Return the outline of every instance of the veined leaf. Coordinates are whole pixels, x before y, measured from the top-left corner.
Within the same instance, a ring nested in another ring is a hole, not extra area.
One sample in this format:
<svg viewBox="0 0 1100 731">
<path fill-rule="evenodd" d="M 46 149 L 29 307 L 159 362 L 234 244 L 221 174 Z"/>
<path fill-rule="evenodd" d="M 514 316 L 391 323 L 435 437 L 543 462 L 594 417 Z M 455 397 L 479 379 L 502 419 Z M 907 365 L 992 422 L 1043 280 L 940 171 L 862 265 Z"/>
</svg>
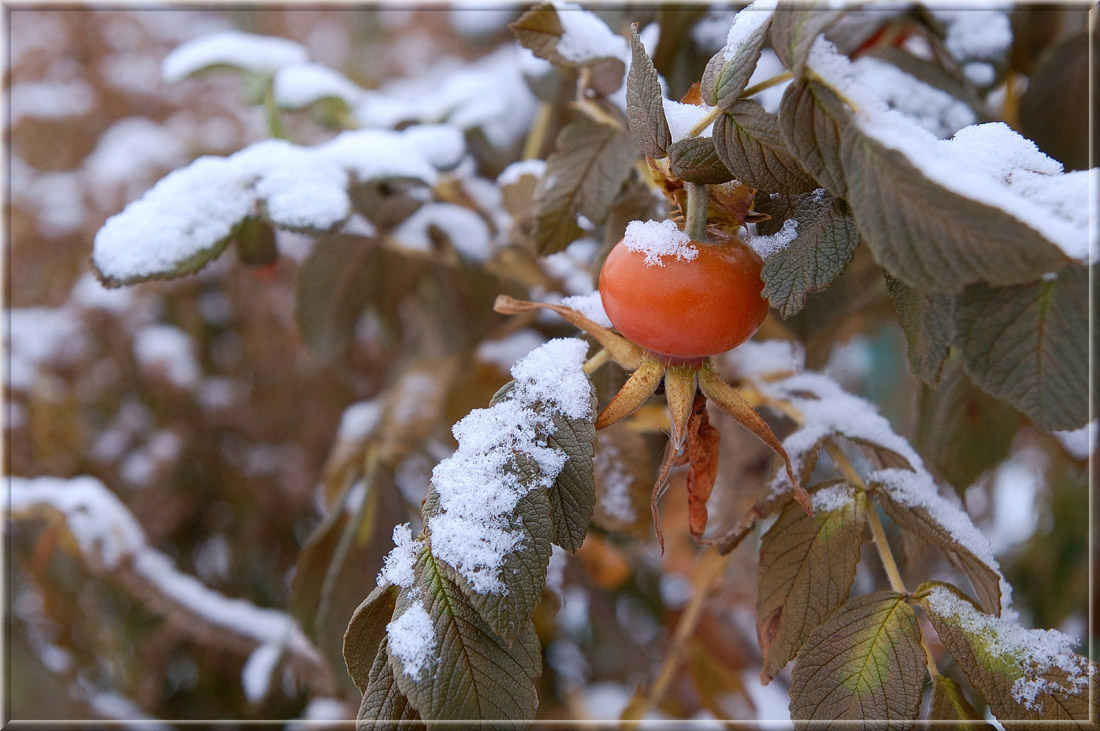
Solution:
<svg viewBox="0 0 1100 731">
<path fill-rule="evenodd" d="M 815 515 L 810 518 L 798 504 L 788 504 L 762 538 L 758 574 L 757 613 L 757 631 L 763 657 L 762 679 L 767 682 L 792 659 L 812 632 L 826 620 L 847 598 L 860 556 L 863 532 L 866 522 L 866 497 L 845 484 L 822 488 L 814 494 Z"/>
<path fill-rule="evenodd" d="M 795 210 L 794 219 L 798 224 L 795 238 L 787 246 L 768 257 L 762 271 L 765 296 L 784 318 L 792 316 L 803 308 L 807 293 L 824 290 L 839 277 L 849 263 L 860 240 L 853 220 L 845 204 L 821 190 L 802 196 Z"/>
<path fill-rule="evenodd" d="M 929 720 L 938 721 L 954 721 L 956 724 L 946 724 L 946 728 L 954 728 L 960 731 L 977 728 L 992 729 L 991 725 L 985 722 L 966 699 L 959 684 L 952 679 L 942 675 L 936 675 L 933 679 L 933 689 L 929 713 Z"/>
<path fill-rule="evenodd" d="M 966 673 L 972 685 L 982 692 L 994 714 L 1002 721 L 1014 720 L 1040 722 L 1071 721 L 1079 728 L 1094 728 L 1089 715 L 1098 711 L 1095 698 L 1090 702 L 1090 677 L 1095 675 L 1096 667 L 1086 658 L 1073 652 L 1074 640 L 1054 630 L 1026 630 L 1013 622 L 979 611 L 969 599 L 954 587 L 937 582 L 926 582 L 916 593 L 945 646 Z M 1029 728 L 1044 728 L 1043 723 L 1019 724 Z"/>
<path fill-rule="evenodd" d="M 656 159 L 664 158 L 671 143 L 671 135 L 663 107 L 663 95 L 657 71 L 642 44 L 635 24 L 631 30 L 632 63 L 627 78 L 627 116 L 629 129 L 636 145 L 642 153 Z"/>
<path fill-rule="evenodd" d="M 879 488 L 877 493 L 884 511 L 900 527 L 939 547 L 951 563 L 970 580 L 983 607 L 991 612 L 999 613 L 1001 608 L 1000 572 L 988 541 L 977 529 L 964 512 L 939 495 L 929 474 L 900 469 L 888 469 L 872 473 L 868 478 L 869 483 Z"/>
<path fill-rule="evenodd" d="M 871 728 L 889 728 L 891 721 L 906 722 L 915 720 L 919 712 L 925 674 L 925 658 L 915 614 L 903 595 L 888 591 L 880 591 L 869 595 L 852 598 L 810 636 L 798 654 L 792 678 L 790 711 L 797 728 L 815 728 L 825 721 L 859 721 Z"/>
<path fill-rule="evenodd" d="M 992 468 L 1008 456 L 1012 440 L 1022 420 L 1021 416 L 1006 404 L 993 398 L 974 385 L 965 373 L 960 359 L 956 357 L 948 362 L 938 389 L 923 388 L 918 404 L 917 430 L 914 445 L 938 477 L 948 482 L 961 492 L 971 485 L 983 472 Z"/>
<path fill-rule="evenodd" d="M 407 611 L 423 611 L 427 616 L 433 636 L 430 642 L 423 643 L 425 655 L 412 657 L 413 661 L 424 660 L 424 667 L 412 668 L 395 648 L 393 622 L 390 631 L 390 661 L 397 685 L 425 720 L 479 720 L 487 722 L 470 728 L 514 728 L 514 724 L 492 724 L 491 720 L 521 721 L 533 719 L 537 703 L 534 681 L 541 673 L 541 649 L 532 624 L 526 622 L 510 645 L 494 633 L 464 597 L 460 589 L 448 579 L 429 552 L 424 552 L 416 565 L 414 589 L 400 592 L 394 616 L 399 618 Z M 413 649 L 418 647 L 417 638 L 413 638 Z M 421 602 L 419 610 L 412 608 L 416 602 Z M 420 672 L 406 673 L 407 668 Z"/>
<path fill-rule="evenodd" d="M 555 432 L 548 437 L 548 446 L 559 449 L 567 455 L 567 461 L 548 492 L 552 529 L 552 542 L 573 553 L 583 542 L 593 515 L 595 504 L 595 482 L 593 460 L 595 455 L 596 433 L 593 421 L 585 419 L 571 419 L 556 411 L 553 415 Z M 593 390 L 592 399 L 592 408 L 595 413 L 597 401 Z"/>
<path fill-rule="evenodd" d="M 715 122 L 714 146 L 720 159 L 739 180 L 760 190 L 791 194 L 813 191 L 817 186 L 813 179 L 803 168 L 791 152 L 783 136 L 778 117 L 765 111 L 756 101 L 741 98 L 733 102 Z"/>
<path fill-rule="evenodd" d="M 703 184 L 716 184 L 731 181 L 734 176 L 720 158 L 715 148 L 715 140 L 710 137 L 689 137 L 673 143 L 668 149 L 671 172 L 683 180 Z"/>
<path fill-rule="evenodd" d="M 813 42 L 844 14 L 845 10 L 823 8 L 824 3 L 813 2 L 797 8 L 785 7 L 777 11 L 771 21 L 769 31 L 771 44 L 784 65 L 794 73 L 796 78 L 802 75 Z"/>
<path fill-rule="evenodd" d="M 628 134 L 617 128 L 584 117 L 565 126 L 558 139 L 558 148 L 548 159 L 545 174 L 536 193 L 536 221 L 532 236 L 540 254 L 547 255 L 562 250 L 578 237 L 581 231 L 577 223 L 578 212 L 597 224 L 603 223 L 609 208 L 632 169 L 637 152 Z"/>
<path fill-rule="evenodd" d="M 546 60 L 557 66 L 572 69 L 588 65 L 591 70 L 590 84 L 602 96 L 616 91 L 622 84 L 625 66 L 614 48 L 608 48 L 607 56 L 597 56 L 581 62 L 576 61 L 559 51 L 559 43 L 568 32 L 553 4 L 543 3 L 530 10 L 510 25 L 519 42 L 537 56 Z M 598 16 L 578 8 L 567 12 L 585 13 L 602 24 Z M 610 29 L 605 27 L 608 37 L 617 38 Z"/>
<path fill-rule="evenodd" d="M 957 301 L 955 317 L 958 344 L 968 373 L 983 390 L 1017 408 L 1044 430 L 1068 430 L 1084 426 L 1088 420 L 1088 269 L 1083 265 L 1063 269 L 1056 276 L 1026 285 L 998 288 L 977 284 L 966 289 Z"/>
<path fill-rule="evenodd" d="M 343 646 L 345 662 L 349 673 L 360 691 L 366 693 L 370 680 L 369 676 L 380 646 L 386 639 L 386 626 L 392 618 L 397 598 L 397 588 L 391 585 L 377 586 L 354 612 L 345 632 Z"/>
<path fill-rule="evenodd" d="M 908 356 L 912 372 L 926 384 L 934 388 L 938 386 L 954 335 L 954 307 L 955 299 L 953 295 L 924 292 L 908 286 L 887 274 L 886 281 L 889 293 L 908 344 Z"/>
<path fill-rule="evenodd" d="M 774 6 L 757 8 L 754 3 L 736 14 L 725 46 L 708 62 L 701 80 L 701 95 L 709 105 L 727 108 L 737 100 L 753 73 L 760 56 L 774 12 Z"/>
<path fill-rule="evenodd" d="M 841 146 L 845 130 L 850 124 L 850 113 L 832 89 L 819 81 L 807 80 L 790 84 L 782 97 L 779 114 L 779 122 L 788 148 L 805 170 L 822 186 L 838 198 L 848 198 L 848 185 L 841 155 Z"/>
<path fill-rule="evenodd" d="M 392 668 L 388 660 L 388 638 L 383 634 L 375 656 L 369 669 L 359 709 L 357 713 L 355 727 L 356 731 L 368 731 L 377 728 L 392 728 L 395 722 L 406 722 L 401 724 L 400 728 L 422 728 L 423 724 L 412 724 L 407 722 L 419 720 L 420 716 L 397 685 Z"/>
</svg>

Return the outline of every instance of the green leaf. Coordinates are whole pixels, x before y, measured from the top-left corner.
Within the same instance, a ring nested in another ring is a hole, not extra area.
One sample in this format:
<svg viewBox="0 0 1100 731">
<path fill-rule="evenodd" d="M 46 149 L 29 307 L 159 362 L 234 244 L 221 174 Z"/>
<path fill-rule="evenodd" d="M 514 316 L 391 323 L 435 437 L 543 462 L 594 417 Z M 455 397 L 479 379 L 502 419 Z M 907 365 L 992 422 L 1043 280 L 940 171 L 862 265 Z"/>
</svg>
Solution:
<svg viewBox="0 0 1100 731">
<path fill-rule="evenodd" d="M 811 634 L 798 655 L 792 676 L 790 711 L 797 728 L 812 728 L 808 721 L 859 721 L 873 728 L 902 727 L 905 723 L 889 724 L 915 720 L 919 713 L 925 675 L 925 658 L 915 614 L 903 595 L 888 591 L 880 591 L 869 595 L 852 598 Z"/>
<path fill-rule="evenodd" d="M 541 256 L 561 251 L 580 236 L 581 230 L 577 223 L 577 215 L 582 214 L 598 225 L 605 220 L 611 203 L 616 197 L 633 168 L 638 153 L 629 136 L 623 130 L 582 117 L 566 126 L 559 135 L 556 151 L 548 158 L 545 174 L 536 193 L 536 220 L 532 237 Z"/>
<path fill-rule="evenodd" d="M 671 171 L 678 177 L 686 181 L 703 184 L 716 184 L 730 181 L 735 177 L 720 159 L 716 150 L 714 139 L 710 137 L 693 137 L 680 140 L 672 144 L 668 150 Z"/>
<path fill-rule="evenodd" d="M 249 217 L 239 224 L 233 239 L 238 256 L 242 263 L 250 267 L 263 267 L 274 263 L 278 258 L 278 250 L 276 244 L 274 227 L 268 222 L 259 217 Z"/>
<path fill-rule="evenodd" d="M 955 587 L 937 582 L 928 582 L 919 587 L 916 594 L 944 645 L 965 672 L 971 684 L 984 695 L 993 713 L 1002 721 L 1033 721 L 1029 724 L 1010 724 L 1010 728 L 1044 728 L 1049 722 L 1070 721 L 1079 728 L 1094 728 L 1089 715 L 1098 711 L 1095 698 L 1090 704 L 1090 675 L 1095 674 L 1095 666 L 1086 658 L 1073 652 L 1070 638 L 1052 631 L 1026 630 L 1013 622 L 979 611 L 971 601 Z"/>
<path fill-rule="evenodd" d="M 442 559 L 436 559 L 436 564 L 462 591 L 470 605 L 494 632 L 508 642 L 512 642 L 519 633 L 525 631 L 526 624 L 541 598 L 546 579 L 546 570 L 552 549 L 552 528 L 549 492 L 536 486 L 519 500 L 509 518 L 508 531 L 523 535 L 520 545 L 503 556 L 499 573 L 505 589 L 498 593 L 479 593 L 462 573 Z M 437 499 L 434 489 L 430 488 L 424 509 L 425 520 L 438 512 Z M 528 457 L 517 458 L 521 468 L 533 482 L 537 480 L 537 469 Z"/>
<path fill-rule="evenodd" d="M 511 645 L 497 636 L 467 601 L 459 587 L 449 580 L 429 552 L 425 552 L 417 563 L 414 589 L 400 592 L 394 616 L 399 617 L 415 602 L 421 602 L 434 630 L 434 657 L 417 679 L 406 674 L 402 659 L 394 651 L 391 634 L 390 661 L 397 685 L 425 720 L 493 720 L 524 721 L 534 718 L 537 701 L 534 681 L 541 673 L 541 649 L 532 623 L 526 622 Z M 514 728 L 514 724 L 484 723 L 481 728 Z M 479 728 L 477 724 L 463 727 Z"/>
<path fill-rule="evenodd" d="M 930 477 L 925 473 L 927 482 L 917 488 L 930 490 L 934 497 L 912 495 L 915 491 L 904 483 L 888 478 L 889 473 L 908 473 L 908 471 L 891 470 L 875 473 L 870 483 L 876 488 L 881 506 L 888 516 L 901 528 L 940 548 L 951 564 L 969 579 L 984 608 L 992 612 L 1000 612 L 1001 605 L 1000 572 L 977 552 L 983 550 L 964 542 L 965 538 L 957 534 L 961 530 L 973 531 L 988 547 L 988 541 L 981 536 L 965 514 L 938 495 Z M 992 561 L 992 550 L 988 549 L 988 558 Z"/>
<path fill-rule="evenodd" d="M 954 721 L 954 724 L 943 724 L 947 728 L 954 728 L 960 731 L 976 728 L 993 729 L 991 725 L 985 722 L 966 699 L 959 684 L 952 679 L 942 675 L 936 675 L 933 679 L 933 688 L 929 712 L 929 720 L 938 721 Z"/>
<path fill-rule="evenodd" d="M 671 142 L 671 135 L 663 108 L 663 95 L 657 71 L 639 38 L 636 23 L 631 29 L 632 62 L 627 78 L 627 119 L 630 132 L 639 150 L 644 154 L 657 159 L 664 157 Z"/>
<path fill-rule="evenodd" d="M 551 515 L 553 542 L 568 551 L 575 552 L 583 542 L 593 515 L 595 503 L 595 482 L 593 462 L 595 452 L 596 436 L 594 422 L 586 419 L 572 419 L 555 412 L 553 416 L 555 432 L 547 438 L 548 446 L 562 450 L 567 456 L 566 462 L 548 493 Z M 594 390 L 592 396 L 592 413 L 595 413 L 597 403 Z"/>
<path fill-rule="evenodd" d="M 720 158 L 739 180 L 760 190 L 783 193 L 799 193 L 813 191 L 818 186 L 792 154 L 783 136 L 778 117 L 767 112 L 755 101 L 743 99 L 731 104 L 725 114 L 719 115 L 714 128 L 714 146 Z"/>
<path fill-rule="evenodd" d="M 784 318 L 791 317 L 803 308 L 808 293 L 826 289 L 839 277 L 851 260 L 860 239 L 853 220 L 845 204 L 823 191 L 802 195 L 796 205 L 793 218 L 798 224 L 795 238 L 785 247 L 774 253 L 765 261 L 761 276 L 765 284 L 763 292 L 771 304 Z"/>
<path fill-rule="evenodd" d="M 386 626 L 391 620 L 396 603 L 398 591 L 396 587 L 388 585 L 376 587 L 354 612 L 344 634 L 343 645 L 344 657 L 348 672 L 361 692 L 366 692 L 370 680 L 369 676 L 377 654 L 386 637 Z"/>
<path fill-rule="evenodd" d="M 844 129 L 851 126 L 850 113 L 842 101 L 830 87 L 817 81 L 807 80 L 790 84 L 782 97 L 779 114 L 779 122 L 788 148 L 804 169 L 822 186 L 838 198 L 848 198 L 848 186 L 840 152 Z"/>
<path fill-rule="evenodd" d="M 866 518 L 866 497 L 844 484 L 823 488 L 829 491 L 842 491 L 848 497 L 832 509 L 816 508 L 814 517 L 807 516 L 803 508 L 795 503 L 788 504 L 762 538 L 758 574 L 757 609 L 757 631 L 763 658 L 762 678 L 768 681 L 792 659 L 812 632 L 826 620 L 847 598 L 859 559 Z"/>
<path fill-rule="evenodd" d="M 913 288 L 886 274 L 887 287 L 908 345 L 908 356 L 912 372 L 926 384 L 934 388 L 939 384 L 954 336 L 954 309 L 955 299 L 953 295 L 925 292 Z"/>
<path fill-rule="evenodd" d="M 770 24 L 769 33 L 771 44 L 783 64 L 795 74 L 796 78 L 802 75 L 810 49 L 815 39 L 845 14 L 845 10 L 829 9 L 823 8 L 824 3 L 812 2 L 798 8 L 784 7 L 775 13 Z"/>
<path fill-rule="evenodd" d="M 1066 255 L 1045 236 L 1005 211 L 956 193 L 931 180 L 901 152 L 889 148 L 861 132 L 855 124 L 845 125 L 841 149 L 849 200 L 862 236 L 888 274 L 921 291 L 952 293 L 973 282 L 982 281 L 1008 286 L 1032 280 L 1046 272 L 1063 268 L 1068 262 Z"/>
<path fill-rule="evenodd" d="M 323 358 L 334 359 L 343 354 L 353 335 L 356 322 L 377 288 L 380 277 L 380 257 L 377 242 L 372 239 L 349 234 L 341 234 L 318 240 L 297 273 L 296 321 L 302 338 L 308 347 Z"/>
<path fill-rule="evenodd" d="M 956 357 L 949 361 L 938 389 L 923 388 L 918 404 L 917 431 L 913 445 L 937 475 L 962 492 L 983 473 L 1008 457 L 1012 441 L 1023 418 L 1011 407 L 985 394 L 966 376 L 960 359 Z"/>
<path fill-rule="evenodd" d="M 397 685 L 392 668 L 388 660 L 388 640 L 384 634 L 368 673 L 363 695 L 356 718 L 355 731 L 392 728 L 396 726 L 393 722 L 402 722 L 399 727 L 403 729 L 412 728 L 424 728 L 423 724 L 407 723 L 420 720 L 420 716 Z"/>
<path fill-rule="evenodd" d="M 1088 331 L 1089 271 L 1084 265 L 1064 268 L 1056 276 L 1026 285 L 998 288 L 977 284 L 967 288 L 956 302 L 956 338 L 968 373 L 979 387 L 1024 413 L 1040 428 L 1048 431 L 1076 429 L 1085 425 L 1089 418 L 1088 360 Z"/>
<path fill-rule="evenodd" d="M 772 9 L 754 9 L 750 11 L 739 11 L 734 19 L 733 29 L 737 29 L 736 35 L 738 39 L 733 46 L 726 45 L 711 58 L 704 71 L 700 90 L 703 98 L 710 106 L 717 106 L 724 109 L 735 103 L 745 88 L 756 67 L 774 13 Z"/>
</svg>

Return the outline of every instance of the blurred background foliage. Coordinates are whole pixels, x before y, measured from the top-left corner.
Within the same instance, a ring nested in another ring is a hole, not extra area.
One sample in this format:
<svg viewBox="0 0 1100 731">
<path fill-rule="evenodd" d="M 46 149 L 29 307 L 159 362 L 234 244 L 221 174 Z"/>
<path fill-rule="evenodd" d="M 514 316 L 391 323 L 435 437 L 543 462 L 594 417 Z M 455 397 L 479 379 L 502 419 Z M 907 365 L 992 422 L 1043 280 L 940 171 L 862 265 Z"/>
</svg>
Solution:
<svg viewBox="0 0 1100 731">
<path fill-rule="evenodd" d="M 394 524 L 416 519 L 431 467 L 454 447 L 450 426 L 506 382 L 508 364 L 543 339 L 574 333 L 555 319 L 499 317 L 490 311 L 496 293 L 579 293 L 568 277 L 593 278 L 601 257 L 550 268 L 521 244 L 480 269 L 439 256 L 409 257 L 378 250 L 367 313 L 353 311 L 351 335 L 328 357 L 318 356 L 295 317 L 296 278 L 309 244 L 280 232 L 278 259 L 251 267 L 228 255 L 194 277 L 106 292 L 89 275 L 91 240 L 103 222 L 165 174 L 201 154 L 228 154 L 267 136 L 262 109 L 245 103 L 239 76 L 215 74 L 169 86 L 160 81 L 160 59 L 183 41 L 231 28 L 297 40 L 317 59 L 366 88 L 477 58 L 513 37 L 506 27 L 522 10 L 396 9 L 309 9 L 94 10 L 8 9 L 9 182 L 4 267 L 6 286 L 5 474 L 25 477 L 94 475 L 133 512 L 154 546 L 212 589 L 260 606 L 289 609 L 328 659 L 332 678 L 323 694 L 286 667 L 259 697 L 247 698 L 240 679 L 247 656 L 152 608 L 110 575 L 85 566 L 59 521 L 41 518 L 10 522 L 9 714 L 12 719 L 153 718 L 203 719 L 352 717 L 358 698 L 343 669 L 339 642 L 351 611 L 372 587 Z M 825 370 L 846 388 L 875 402 L 897 431 L 911 440 L 940 478 L 955 485 L 973 517 L 992 539 L 1025 624 L 1088 636 L 1088 478 L 1085 460 L 975 388 L 954 362 L 937 392 L 909 374 L 905 342 L 877 266 L 863 247 L 840 280 L 788 321 L 771 314 L 757 338 L 794 338 L 805 344 L 808 367 Z M 599 509 L 596 529 L 574 557 L 555 559 L 560 573 L 535 616 L 546 656 L 539 691 L 541 718 L 616 718 L 639 684 L 649 683 L 701 570 L 681 494 L 672 490 L 663 505 L 667 552 L 659 557 L 647 518 L 651 468 L 663 445 L 659 417 L 642 412 L 632 425 L 602 433 L 596 473 L 602 484 L 626 479 L 633 488 L 633 513 Z M 1072 170 L 1088 164 L 1086 11 L 1037 5 L 1013 11 L 1014 46 L 1000 85 L 985 100 L 985 119 L 1004 119 Z M 776 718 L 785 712 L 784 674 L 762 689 L 754 625 L 754 563 L 746 547 L 725 565 L 726 579 L 705 603 L 698 629 L 681 651 L 685 666 L 658 709 L 672 718 Z M 653 58 L 678 99 L 722 42 L 735 7 L 678 5 L 598 10 L 613 29 L 657 19 L 664 30 Z M 770 455 L 750 437 L 722 419 L 722 464 L 711 522 L 718 534 L 754 502 L 770 467 Z M 308 144 L 331 137 L 331 119 L 316 109 L 283 115 L 292 139 Z M 492 178 L 518 156 L 521 143 L 499 150 L 470 135 L 480 174 Z M 357 433 L 346 407 L 372 399 L 382 427 Z M 943 561 L 927 550 L 912 559 L 907 575 L 934 579 Z M 605 367 L 595 375 L 603 400 L 622 384 L 621 374 Z M 856 589 L 883 584 L 875 561 L 863 563 Z M 544 157 L 565 117 L 556 115 L 540 151 Z M 626 222 L 611 220 L 601 242 L 614 243 Z"/>
</svg>

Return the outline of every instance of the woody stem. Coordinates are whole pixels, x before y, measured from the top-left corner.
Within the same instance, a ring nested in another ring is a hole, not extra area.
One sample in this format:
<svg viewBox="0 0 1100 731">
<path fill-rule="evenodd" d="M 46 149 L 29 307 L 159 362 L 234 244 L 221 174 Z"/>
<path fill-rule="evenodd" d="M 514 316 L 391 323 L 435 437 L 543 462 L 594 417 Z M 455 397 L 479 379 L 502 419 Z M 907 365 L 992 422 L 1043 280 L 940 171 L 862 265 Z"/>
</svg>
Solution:
<svg viewBox="0 0 1100 731">
<path fill-rule="evenodd" d="M 708 203 L 707 185 L 690 182 L 684 182 L 687 194 L 687 209 L 685 213 L 685 232 L 692 240 L 706 242 L 707 238 L 706 232 Z"/>
</svg>

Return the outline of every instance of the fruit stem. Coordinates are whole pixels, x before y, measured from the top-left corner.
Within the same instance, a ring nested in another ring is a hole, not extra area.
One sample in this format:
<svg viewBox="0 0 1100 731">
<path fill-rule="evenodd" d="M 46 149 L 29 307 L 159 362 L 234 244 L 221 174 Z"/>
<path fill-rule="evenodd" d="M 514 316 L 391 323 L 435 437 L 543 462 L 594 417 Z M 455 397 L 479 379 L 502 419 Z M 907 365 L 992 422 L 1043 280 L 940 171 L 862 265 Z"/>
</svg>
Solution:
<svg viewBox="0 0 1100 731">
<path fill-rule="evenodd" d="M 693 241 L 707 242 L 707 236 L 706 232 L 709 197 L 706 185 L 685 181 L 685 186 L 687 194 L 687 209 L 685 213 L 685 232 Z"/>
</svg>

